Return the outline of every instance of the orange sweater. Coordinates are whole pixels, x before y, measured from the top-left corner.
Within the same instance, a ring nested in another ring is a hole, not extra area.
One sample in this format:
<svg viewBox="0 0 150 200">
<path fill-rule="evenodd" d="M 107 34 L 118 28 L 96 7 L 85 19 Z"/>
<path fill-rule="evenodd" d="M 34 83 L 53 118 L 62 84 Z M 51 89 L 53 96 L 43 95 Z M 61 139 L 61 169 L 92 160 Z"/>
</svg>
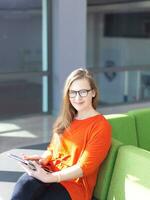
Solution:
<svg viewBox="0 0 150 200">
<path fill-rule="evenodd" d="M 97 116 L 90 117 L 86 119 L 80 120 L 73 120 L 69 128 L 65 130 L 61 137 L 56 134 L 48 148 L 52 153 L 52 157 L 51 166 L 52 170 L 56 171 L 64 169 L 75 164 L 79 164 L 83 171 L 83 176 L 84 177 L 66 181 L 62 181 L 61 184 L 66 188 L 70 195 L 73 200 L 90 200 L 92 197 L 93 190 L 96 183 L 96 179 L 99 168 L 100 165 L 105 158 L 107 154 L 111 144 L 111 127 L 106 119 L 101 115 L 95 115 Z"/>
</svg>

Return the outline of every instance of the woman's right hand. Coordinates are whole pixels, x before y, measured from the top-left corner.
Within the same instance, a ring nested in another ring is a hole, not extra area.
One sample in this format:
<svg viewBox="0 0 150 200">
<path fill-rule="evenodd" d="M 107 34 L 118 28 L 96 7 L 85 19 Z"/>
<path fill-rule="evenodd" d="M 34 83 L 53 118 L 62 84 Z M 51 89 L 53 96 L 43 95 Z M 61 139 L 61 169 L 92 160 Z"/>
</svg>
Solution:
<svg viewBox="0 0 150 200">
<path fill-rule="evenodd" d="M 40 160 L 39 158 L 39 164 L 43 166 L 46 166 L 49 162 L 49 158 L 42 158 L 42 156 Z"/>
<path fill-rule="evenodd" d="M 35 161 L 41 165 L 42 166 L 46 166 L 48 164 L 52 157 L 52 152 L 50 151 L 45 151 L 42 156 L 38 155 L 30 155 L 22 154 L 22 158 L 25 160 L 28 160 Z"/>
<path fill-rule="evenodd" d="M 30 155 L 22 154 L 22 158 L 25 160 L 37 161 L 37 162 L 43 158 L 39 155 Z"/>
</svg>

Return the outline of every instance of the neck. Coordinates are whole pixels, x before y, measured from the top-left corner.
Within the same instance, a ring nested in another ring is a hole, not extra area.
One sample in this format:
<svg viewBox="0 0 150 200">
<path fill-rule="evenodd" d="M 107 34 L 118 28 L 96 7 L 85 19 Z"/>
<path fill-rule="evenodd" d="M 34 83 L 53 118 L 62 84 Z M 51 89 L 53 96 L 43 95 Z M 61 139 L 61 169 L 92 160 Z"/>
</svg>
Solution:
<svg viewBox="0 0 150 200">
<path fill-rule="evenodd" d="M 86 119 L 87 118 L 98 114 L 98 112 L 92 108 L 93 109 L 87 110 L 89 111 L 84 111 L 78 112 L 75 118 L 78 119 Z"/>
</svg>

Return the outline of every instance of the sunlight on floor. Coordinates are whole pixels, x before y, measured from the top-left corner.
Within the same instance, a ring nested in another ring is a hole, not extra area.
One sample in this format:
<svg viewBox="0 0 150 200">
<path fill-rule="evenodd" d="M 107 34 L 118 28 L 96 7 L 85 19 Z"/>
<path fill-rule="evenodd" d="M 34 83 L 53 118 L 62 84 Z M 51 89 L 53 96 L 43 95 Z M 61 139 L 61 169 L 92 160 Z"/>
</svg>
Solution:
<svg viewBox="0 0 150 200">
<path fill-rule="evenodd" d="M 16 137 L 31 138 L 37 138 L 37 136 L 33 134 L 28 131 L 24 130 L 19 130 L 21 131 L 14 132 L 16 131 L 7 133 L 0 134 L 0 137 Z"/>
<path fill-rule="evenodd" d="M 0 123 L 0 133 L 2 133 L 12 131 L 16 131 L 21 129 L 22 128 L 17 125 L 9 123 Z"/>
<path fill-rule="evenodd" d="M 5 123 L 0 123 L 1 130 L 0 133 L 0 137 L 17 137 L 32 138 L 37 138 L 37 136 L 30 132 L 26 130 L 24 130 L 20 127 L 18 125 L 7 123 L 9 124 Z"/>
</svg>

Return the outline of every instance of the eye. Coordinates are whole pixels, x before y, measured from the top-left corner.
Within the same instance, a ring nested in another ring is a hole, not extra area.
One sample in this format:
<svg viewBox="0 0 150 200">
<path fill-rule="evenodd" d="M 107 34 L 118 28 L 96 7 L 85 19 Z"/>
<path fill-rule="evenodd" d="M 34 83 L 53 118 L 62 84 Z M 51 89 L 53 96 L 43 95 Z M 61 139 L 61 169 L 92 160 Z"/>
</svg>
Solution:
<svg viewBox="0 0 150 200">
<path fill-rule="evenodd" d="M 86 96 L 87 94 L 87 90 L 84 89 L 79 91 L 81 96 Z"/>
<path fill-rule="evenodd" d="M 72 90 L 69 91 L 69 96 L 71 97 L 75 97 L 76 95 L 76 91 Z"/>
<path fill-rule="evenodd" d="M 87 92 L 84 88 L 83 90 L 80 90 L 80 93 L 83 94 Z"/>
<path fill-rule="evenodd" d="M 70 89 L 69 94 L 76 94 L 76 91 L 72 90 L 71 91 Z"/>
</svg>

